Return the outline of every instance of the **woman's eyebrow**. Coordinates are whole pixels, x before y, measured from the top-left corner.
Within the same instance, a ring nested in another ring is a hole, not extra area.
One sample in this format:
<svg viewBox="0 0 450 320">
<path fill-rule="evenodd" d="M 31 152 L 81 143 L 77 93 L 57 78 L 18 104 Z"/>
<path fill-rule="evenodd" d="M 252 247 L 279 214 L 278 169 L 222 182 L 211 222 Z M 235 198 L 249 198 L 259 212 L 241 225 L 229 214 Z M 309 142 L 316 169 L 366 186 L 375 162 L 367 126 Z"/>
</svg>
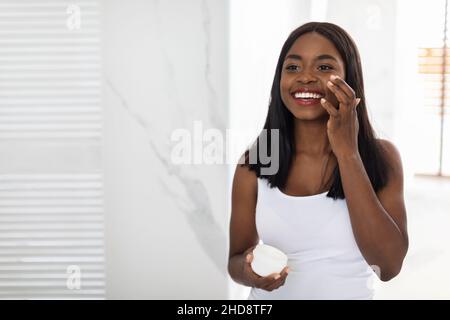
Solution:
<svg viewBox="0 0 450 320">
<path fill-rule="evenodd" d="M 298 55 L 294 54 L 289 54 L 291 55 L 287 55 L 285 58 L 285 60 L 291 59 L 298 60 L 302 60 L 302 57 Z"/>
<path fill-rule="evenodd" d="M 323 54 L 318 56 L 314 59 L 319 60 L 334 60 L 335 62 L 339 62 L 338 61 L 334 56 L 327 54 Z M 289 59 L 302 60 L 302 57 L 299 55 L 295 54 L 291 54 L 287 56 L 286 56 L 285 60 Z"/>
<path fill-rule="evenodd" d="M 334 56 L 326 54 L 322 54 L 324 55 L 320 55 L 315 59 L 318 60 L 334 60 L 335 62 L 339 62 L 338 61 Z"/>
</svg>

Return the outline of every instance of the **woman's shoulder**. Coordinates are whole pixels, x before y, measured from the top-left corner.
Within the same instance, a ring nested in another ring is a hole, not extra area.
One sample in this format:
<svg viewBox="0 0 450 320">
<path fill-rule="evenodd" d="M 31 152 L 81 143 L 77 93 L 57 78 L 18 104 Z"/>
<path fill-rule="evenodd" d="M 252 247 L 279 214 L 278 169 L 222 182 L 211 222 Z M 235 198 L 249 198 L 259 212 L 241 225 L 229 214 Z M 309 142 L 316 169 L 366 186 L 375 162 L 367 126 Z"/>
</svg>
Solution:
<svg viewBox="0 0 450 320">
<path fill-rule="evenodd" d="M 383 148 L 386 159 L 389 165 L 393 170 L 393 172 L 402 172 L 402 163 L 401 156 L 399 150 L 394 143 L 386 139 L 384 139 L 378 138 L 380 139 L 376 139 L 377 143 Z"/>
<path fill-rule="evenodd" d="M 248 196 L 255 196 L 257 192 L 257 176 L 255 171 L 251 170 L 247 163 L 245 165 L 244 156 L 242 156 L 239 160 L 236 166 L 233 181 L 233 188 L 235 192 L 245 194 Z"/>
<path fill-rule="evenodd" d="M 386 139 L 383 139 L 380 138 L 376 139 L 377 143 L 386 151 L 388 157 L 396 159 L 400 159 L 400 153 L 398 149 L 394 143 Z"/>
<path fill-rule="evenodd" d="M 382 146 L 392 151 L 396 151 L 397 149 L 397 148 L 394 143 L 389 140 L 380 138 L 377 138 L 376 141 Z"/>
</svg>

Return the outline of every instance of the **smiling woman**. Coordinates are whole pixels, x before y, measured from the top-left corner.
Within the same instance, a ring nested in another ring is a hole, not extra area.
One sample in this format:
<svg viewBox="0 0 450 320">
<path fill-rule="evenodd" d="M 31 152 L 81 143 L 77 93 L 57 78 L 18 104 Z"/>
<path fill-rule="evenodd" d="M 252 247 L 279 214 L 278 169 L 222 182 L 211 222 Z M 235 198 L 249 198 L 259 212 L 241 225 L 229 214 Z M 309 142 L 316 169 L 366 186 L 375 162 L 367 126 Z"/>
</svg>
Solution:
<svg viewBox="0 0 450 320">
<path fill-rule="evenodd" d="M 229 274 L 236 282 L 252 287 L 249 299 L 370 299 L 374 296 L 371 286 L 375 270 L 380 280 L 387 281 L 399 274 L 408 246 L 406 223 L 406 212 L 403 197 L 403 171 L 399 153 L 392 143 L 377 138 L 369 121 L 366 107 L 361 63 L 358 51 L 351 37 L 339 26 L 329 23 L 312 22 L 301 26 L 292 32 L 283 45 L 278 61 L 272 86 L 270 102 L 264 130 L 279 130 L 279 140 L 274 144 L 259 138 L 243 155 L 244 165 L 237 165 L 233 183 L 230 229 Z M 288 266 L 276 273 L 265 277 L 257 276 L 251 268 L 253 250 L 259 241 L 277 248 L 288 255 Z M 249 153 L 263 145 L 270 150 L 279 154 L 278 172 L 264 176 L 262 169 L 273 164 L 262 161 L 249 163 Z M 275 146 L 279 150 L 271 150 Z"/>
</svg>

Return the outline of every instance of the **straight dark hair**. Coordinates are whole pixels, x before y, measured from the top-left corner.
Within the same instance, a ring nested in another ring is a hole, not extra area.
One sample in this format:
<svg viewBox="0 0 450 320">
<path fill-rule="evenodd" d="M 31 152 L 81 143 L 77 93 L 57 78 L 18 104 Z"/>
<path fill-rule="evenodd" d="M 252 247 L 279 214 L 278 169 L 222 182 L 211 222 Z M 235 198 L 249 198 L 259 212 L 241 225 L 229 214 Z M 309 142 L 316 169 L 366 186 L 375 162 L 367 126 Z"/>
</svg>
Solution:
<svg viewBox="0 0 450 320">
<path fill-rule="evenodd" d="M 320 34 L 333 43 L 343 59 L 345 66 L 345 80 L 355 92 L 357 98 L 362 98 L 356 110 L 359 123 L 358 142 L 358 149 L 366 171 L 375 192 L 385 186 L 387 182 L 387 170 L 389 165 L 386 156 L 386 151 L 377 139 L 368 117 L 364 91 L 363 76 L 359 52 L 353 40 L 347 32 L 335 24 L 323 22 L 309 22 L 292 31 L 281 49 L 273 81 L 267 117 L 265 122 L 264 129 L 253 144 L 245 152 L 244 163 L 240 166 L 247 166 L 251 170 L 255 172 L 257 176 L 268 180 L 270 187 L 284 188 L 286 184 L 290 167 L 295 156 L 294 117 L 281 100 L 280 83 L 283 63 L 286 55 L 293 44 L 301 35 L 312 32 Z M 260 140 L 265 141 L 265 149 L 270 157 L 272 153 L 270 149 L 271 143 L 271 129 L 279 129 L 279 165 L 277 173 L 270 175 L 261 175 L 261 167 L 270 167 L 271 163 L 261 162 L 258 152 L 255 163 L 249 163 L 249 154 L 251 149 L 255 148 L 259 149 Z M 332 175 L 332 185 L 326 196 L 335 199 L 345 199 L 341 178 L 337 164 Z M 261 139 L 261 135 L 264 131 L 268 134 L 266 139 Z"/>
</svg>

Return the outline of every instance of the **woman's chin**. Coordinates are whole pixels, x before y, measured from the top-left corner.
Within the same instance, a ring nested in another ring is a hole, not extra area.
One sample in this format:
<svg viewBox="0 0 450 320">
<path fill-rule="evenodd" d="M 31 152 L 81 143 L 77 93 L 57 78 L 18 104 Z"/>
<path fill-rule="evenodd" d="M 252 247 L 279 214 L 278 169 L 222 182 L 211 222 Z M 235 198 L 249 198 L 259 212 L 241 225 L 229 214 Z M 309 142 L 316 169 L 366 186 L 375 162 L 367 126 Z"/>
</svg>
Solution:
<svg viewBox="0 0 450 320">
<path fill-rule="evenodd" d="M 298 107 L 293 110 L 292 108 L 290 111 L 296 119 L 301 120 L 309 121 L 314 120 L 328 120 L 328 114 L 325 110 L 325 113 L 320 110 L 321 111 L 315 110 L 299 110 Z"/>
</svg>

